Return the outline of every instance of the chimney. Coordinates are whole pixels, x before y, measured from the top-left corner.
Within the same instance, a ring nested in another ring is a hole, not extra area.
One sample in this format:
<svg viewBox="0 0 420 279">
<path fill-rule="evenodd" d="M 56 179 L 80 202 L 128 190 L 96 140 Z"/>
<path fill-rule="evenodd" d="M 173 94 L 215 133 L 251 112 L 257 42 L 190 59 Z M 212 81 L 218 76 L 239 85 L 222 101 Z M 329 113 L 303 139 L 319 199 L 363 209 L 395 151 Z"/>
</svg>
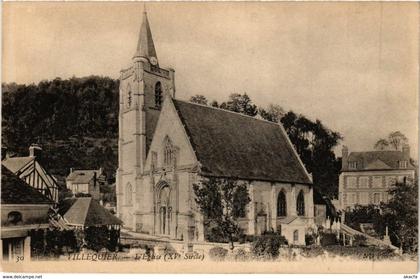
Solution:
<svg viewBox="0 0 420 279">
<path fill-rule="evenodd" d="M 36 144 L 31 144 L 31 146 L 29 148 L 29 156 L 32 157 L 36 157 L 40 158 L 42 153 L 42 149 L 40 145 Z"/>
<path fill-rule="evenodd" d="M 402 151 L 404 159 L 406 159 L 408 162 L 410 159 L 410 146 L 408 144 L 404 144 L 402 148 Z"/>
<path fill-rule="evenodd" d="M 73 172 L 73 168 L 70 168 L 70 174 Z"/>
<path fill-rule="evenodd" d="M 348 147 L 344 145 L 343 144 L 342 151 L 342 168 L 343 170 L 348 169 Z"/>
</svg>

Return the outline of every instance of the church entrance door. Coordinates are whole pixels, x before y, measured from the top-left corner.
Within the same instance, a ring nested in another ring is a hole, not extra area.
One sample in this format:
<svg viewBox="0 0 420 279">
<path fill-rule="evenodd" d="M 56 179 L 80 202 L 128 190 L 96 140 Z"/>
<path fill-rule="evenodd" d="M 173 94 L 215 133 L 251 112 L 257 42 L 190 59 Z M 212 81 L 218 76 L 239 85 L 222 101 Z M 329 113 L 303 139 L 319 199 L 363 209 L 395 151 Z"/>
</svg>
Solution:
<svg viewBox="0 0 420 279">
<path fill-rule="evenodd" d="M 170 205 L 170 196 L 169 187 L 165 187 L 161 189 L 159 197 L 160 208 L 159 212 L 160 234 L 165 235 L 169 235 L 170 233 L 171 208 Z"/>
</svg>

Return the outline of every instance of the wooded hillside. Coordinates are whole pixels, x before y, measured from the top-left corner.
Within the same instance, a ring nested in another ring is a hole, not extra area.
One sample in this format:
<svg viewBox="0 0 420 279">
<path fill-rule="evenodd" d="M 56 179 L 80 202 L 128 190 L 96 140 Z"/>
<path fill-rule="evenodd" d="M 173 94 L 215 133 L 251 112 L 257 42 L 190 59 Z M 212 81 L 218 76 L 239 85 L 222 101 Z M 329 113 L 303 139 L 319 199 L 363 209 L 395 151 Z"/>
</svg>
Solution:
<svg viewBox="0 0 420 279">
<path fill-rule="evenodd" d="M 44 150 L 43 165 L 54 175 L 63 176 L 67 175 L 70 167 L 77 168 L 98 168 L 102 166 L 110 177 L 114 175 L 117 164 L 118 110 L 118 81 L 105 77 L 92 76 L 83 78 L 73 78 L 65 80 L 58 78 L 51 81 L 42 81 L 36 85 L 2 84 L 2 146 L 15 153 L 19 156 L 27 156 L 29 144 L 37 142 L 41 144 Z"/>
</svg>

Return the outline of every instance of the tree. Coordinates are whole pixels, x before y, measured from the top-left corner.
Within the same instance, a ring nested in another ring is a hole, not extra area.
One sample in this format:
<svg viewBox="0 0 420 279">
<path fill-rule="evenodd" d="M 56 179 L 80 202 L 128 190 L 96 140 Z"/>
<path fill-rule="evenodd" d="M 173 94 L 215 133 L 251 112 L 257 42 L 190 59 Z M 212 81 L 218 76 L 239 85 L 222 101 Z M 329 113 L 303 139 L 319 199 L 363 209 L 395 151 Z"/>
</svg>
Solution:
<svg viewBox="0 0 420 279">
<path fill-rule="evenodd" d="M 385 229 L 385 224 L 381 213 L 381 209 L 379 205 L 370 204 L 368 205 L 356 205 L 353 210 L 345 213 L 345 223 L 352 228 L 361 231 L 360 224 L 363 223 L 373 223 L 373 228 L 378 235 L 384 235 Z"/>
<path fill-rule="evenodd" d="M 219 103 L 215 100 L 213 100 L 210 105 L 210 106 L 214 107 L 219 108 Z"/>
<path fill-rule="evenodd" d="M 286 113 L 284 109 L 281 106 L 273 104 L 269 104 L 267 108 L 266 109 L 262 108 L 259 108 L 258 110 L 258 114 L 263 118 L 266 120 L 277 123 L 281 123 L 280 122 L 282 118 Z"/>
<path fill-rule="evenodd" d="M 247 204 L 251 201 L 249 197 L 248 189 L 246 184 L 239 184 L 236 180 L 230 179 L 212 178 L 203 179 L 200 184 L 194 184 L 193 188 L 195 195 L 195 201 L 204 217 L 205 225 L 207 227 L 212 223 L 216 225 L 223 237 L 229 240 L 231 244 L 231 249 L 233 249 L 233 244 L 234 236 L 241 232 L 237 221 L 239 217 L 244 217 Z"/>
<path fill-rule="evenodd" d="M 384 223 L 389 227 L 390 237 L 392 242 L 406 252 L 413 252 L 417 251 L 418 237 L 418 180 L 406 179 L 402 182 L 396 182 L 394 187 L 389 190 L 389 195 L 391 195 L 391 199 L 381 207 L 383 214 Z"/>
<path fill-rule="evenodd" d="M 390 133 L 388 137 L 388 141 L 391 147 L 396 150 L 401 150 L 404 145 L 408 143 L 408 140 L 406 136 L 399 131 L 395 131 L 395 132 Z"/>
<path fill-rule="evenodd" d="M 292 111 L 288 111 L 280 120 L 297 152 L 309 173 L 312 173 L 313 182 L 322 194 L 330 198 L 335 198 L 338 194 L 338 180 L 340 168 L 339 162 L 336 158 L 333 149 L 339 142 L 342 138 L 340 133 L 332 131 L 323 125 L 321 121 L 317 120 L 314 122 L 302 115 L 298 115 Z"/>
<path fill-rule="evenodd" d="M 206 97 L 202 95 L 195 95 L 190 97 L 190 102 L 191 102 L 204 105 L 208 105 L 208 101 Z"/>
<path fill-rule="evenodd" d="M 386 139 L 381 138 L 375 143 L 374 148 L 377 150 L 389 150 L 387 149 L 396 150 L 401 150 L 404 145 L 408 144 L 408 140 L 406 136 L 399 131 L 394 131 L 396 132 L 391 132 Z"/>
<path fill-rule="evenodd" d="M 321 194 L 331 198 L 336 198 L 338 195 L 338 178 L 341 167 L 340 162 L 335 156 L 333 149 L 342 139 L 340 133 L 331 130 L 324 126 L 321 121 L 317 120 L 314 122 L 303 115 L 297 114 L 292 111 L 286 113 L 280 105 L 271 104 L 266 108 L 257 108 L 246 93 L 242 94 L 235 93 L 230 95 L 229 100 L 220 104 L 215 101 L 212 102 L 212 106 L 217 107 L 252 116 L 254 116 L 258 113 L 263 119 L 277 123 L 281 122 L 297 152 L 309 173 L 312 173 L 314 185 L 320 190 Z"/>
<path fill-rule="evenodd" d="M 242 95 L 237 93 L 234 93 L 229 96 L 229 100 L 227 102 L 223 102 L 220 106 L 220 108 L 221 108 L 236 112 L 251 116 L 255 116 L 257 113 L 257 106 L 252 103 L 252 101 L 246 93 Z"/>
<path fill-rule="evenodd" d="M 375 143 L 374 148 L 376 150 L 386 150 L 389 146 L 389 144 L 387 140 L 382 138 L 380 139 Z"/>
</svg>

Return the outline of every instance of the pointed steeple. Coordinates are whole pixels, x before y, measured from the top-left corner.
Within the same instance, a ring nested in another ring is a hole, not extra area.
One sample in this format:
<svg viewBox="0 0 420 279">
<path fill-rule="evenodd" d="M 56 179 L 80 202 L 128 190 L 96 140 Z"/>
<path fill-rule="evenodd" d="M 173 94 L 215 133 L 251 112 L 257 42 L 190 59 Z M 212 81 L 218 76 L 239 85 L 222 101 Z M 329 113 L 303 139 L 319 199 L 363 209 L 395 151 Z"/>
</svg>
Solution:
<svg viewBox="0 0 420 279">
<path fill-rule="evenodd" d="M 140 30 L 138 42 L 136 52 L 135 51 L 134 57 L 140 57 L 147 58 L 150 62 L 154 63 L 153 62 L 149 60 L 156 60 L 156 64 L 157 62 L 157 57 L 155 48 L 149 23 L 146 10 L 144 10 L 143 15 L 143 19 L 142 24 Z"/>
</svg>

